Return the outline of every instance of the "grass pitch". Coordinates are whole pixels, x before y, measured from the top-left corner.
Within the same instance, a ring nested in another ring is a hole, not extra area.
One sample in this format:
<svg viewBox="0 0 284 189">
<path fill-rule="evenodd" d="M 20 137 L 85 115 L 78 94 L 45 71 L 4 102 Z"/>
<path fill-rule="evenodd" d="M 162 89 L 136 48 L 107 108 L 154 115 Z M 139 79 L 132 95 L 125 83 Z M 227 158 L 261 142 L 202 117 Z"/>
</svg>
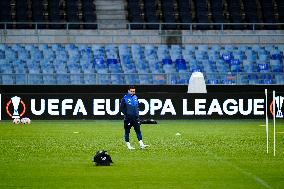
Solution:
<svg viewBox="0 0 284 189">
<path fill-rule="evenodd" d="M 278 188 L 284 188 L 284 133 L 283 120 L 276 120 L 277 131 L 276 135 L 277 143 L 276 157 L 273 157 L 273 128 L 270 123 L 270 153 L 266 155 L 266 140 L 264 120 L 178 120 L 172 121 L 160 120 L 157 125 L 141 125 L 144 144 L 149 144 L 150 148 L 143 150 L 139 149 L 134 130 L 131 130 L 131 143 L 136 149 L 132 151 L 127 150 L 123 140 L 123 130 L 122 121 L 32 121 L 32 125 L 15 125 L 10 121 L 0 121 L 0 188 L 95 188 L 183 188 Z M 107 150 L 115 163 L 109 167 L 97 167 L 93 165 L 92 158 L 96 151 L 103 149 Z"/>
</svg>

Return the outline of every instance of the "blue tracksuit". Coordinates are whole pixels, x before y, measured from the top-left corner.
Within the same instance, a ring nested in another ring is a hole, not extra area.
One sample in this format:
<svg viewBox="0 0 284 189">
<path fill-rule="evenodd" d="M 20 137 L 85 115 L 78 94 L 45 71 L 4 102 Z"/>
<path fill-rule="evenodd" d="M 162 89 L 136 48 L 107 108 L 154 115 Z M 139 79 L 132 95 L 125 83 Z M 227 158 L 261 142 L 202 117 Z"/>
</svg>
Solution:
<svg viewBox="0 0 284 189">
<path fill-rule="evenodd" d="M 124 115 L 124 123 L 125 135 L 124 135 L 126 143 L 127 142 L 129 142 L 129 135 L 131 127 L 133 126 L 137 136 L 138 140 L 142 140 L 142 136 L 140 128 L 139 111 L 139 104 L 138 99 L 136 95 L 132 95 L 128 93 L 122 98 L 120 106 L 120 110 Z"/>
</svg>

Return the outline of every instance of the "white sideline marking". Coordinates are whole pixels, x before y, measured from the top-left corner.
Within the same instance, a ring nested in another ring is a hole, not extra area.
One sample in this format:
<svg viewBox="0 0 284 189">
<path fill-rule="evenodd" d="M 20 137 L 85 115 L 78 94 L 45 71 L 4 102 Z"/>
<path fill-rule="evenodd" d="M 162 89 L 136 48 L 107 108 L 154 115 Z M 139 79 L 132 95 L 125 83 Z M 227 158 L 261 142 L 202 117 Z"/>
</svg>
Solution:
<svg viewBox="0 0 284 189">
<path fill-rule="evenodd" d="M 72 133 L 77 134 L 80 133 L 76 131 Z"/>
<path fill-rule="evenodd" d="M 267 183 L 259 177 L 250 172 L 244 170 L 236 165 L 233 164 L 229 162 L 225 162 L 229 165 L 243 174 L 249 177 L 254 179 L 256 182 L 260 184 L 266 188 L 272 189 L 272 187 Z"/>
<path fill-rule="evenodd" d="M 258 126 L 265 127 L 266 127 L 266 125 L 260 125 Z"/>
<path fill-rule="evenodd" d="M 244 170 L 238 166 L 226 160 L 225 160 L 222 158 L 213 153 L 209 152 L 210 153 L 215 156 L 215 158 L 220 160 L 227 164 L 229 166 L 233 168 L 243 174 L 246 175 L 246 176 L 251 178 L 261 185 L 265 187 L 265 188 L 272 189 L 272 187 L 262 179 L 259 177 L 250 172 Z"/>
</svg>

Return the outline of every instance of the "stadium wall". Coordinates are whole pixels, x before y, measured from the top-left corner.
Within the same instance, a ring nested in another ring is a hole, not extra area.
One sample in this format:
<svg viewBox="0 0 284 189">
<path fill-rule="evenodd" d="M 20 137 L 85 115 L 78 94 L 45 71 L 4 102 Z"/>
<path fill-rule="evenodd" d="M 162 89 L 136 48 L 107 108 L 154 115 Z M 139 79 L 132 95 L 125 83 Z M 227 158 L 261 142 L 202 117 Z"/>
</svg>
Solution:
<svg viewBox="0 0 284 189">
<path fill-rule="evenodd" d="M 0 30 L 0 42 L 3 43 L 45 43 L 49 44 L 56 43 L 77 43 L 84 44 L 82 43 L 93 44 L 138 44 L 171 44 L 176 43 L 189 44 L 267 44 L 284 44 L 284 30 L 206 30 L 202 31 L 198 30 L 169 31 L 159 30 L 24 30 L 18 29 L 20 30 Z"/>
<path fill-rule="evenodd" d="M 126 85 L 2 85 L 0 89 L 0 93 L 126 93 L 128 86 Z M 264 90 L 267 89 L 270 91 L 274 90 L 279 91 L 284 91 L 284 85 L 207 85 L 207 89 L 208 93 L 248 93 L 246 92 L 255 93 L 264 93 Z M 137 85 L 137 93 L 187 93 L 188 85 Z"/>
</svg>

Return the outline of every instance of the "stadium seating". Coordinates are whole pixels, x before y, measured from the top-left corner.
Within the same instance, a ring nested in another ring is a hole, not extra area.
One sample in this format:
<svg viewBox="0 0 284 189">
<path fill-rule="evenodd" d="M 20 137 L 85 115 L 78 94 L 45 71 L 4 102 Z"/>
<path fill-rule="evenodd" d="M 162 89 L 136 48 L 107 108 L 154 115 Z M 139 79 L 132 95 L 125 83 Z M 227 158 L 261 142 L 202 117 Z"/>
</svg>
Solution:
<svg viewBox="0 0 284 189">
<path fill-rule="evenodd" d="M 284 22 L 284 2 L 280 0 L 273 1 L 269 0 L 194 0 L 190 1 L 178 0 L 125 0 L 126 8 L 126 16 L 129 22 L 138 24 L 131 25 L 131 29 L 159 29 L 159 25 L 153 23 L 164 23 L 162 29 L 190 29 L 189 25 L 171 24 L 175 23 L 264 23 Z M 66 21 L 69 29 L 97 29 L 97 19 L 95 1 L 91 0 L 82 0 L 78 1 L 68 0 L 2 0 L 0 3 L 0 20 L 4 22 L 15 22 L 12 24 L 7 24 L 6 28 L 23 29 L 28 29 L 35 28 L 34 22 L 49 22 L 52 24 L 37 24 L 38 29 L 62 29 L 67 28 Z M 220 25 L 212 25 L 194 25 L 193 29 L 220 29 Z M 224 29 L 248 29 L 252 27 L 247 25 L 242 25 L 225 26 Z M 263 26 L 259 25 L 254 29 L 276 29 L 280 27 L 265 25 Z M 0 27 L 4 28 L 3 23 Z"/>
<path fill-rule="evenodd" d="M 32 22 L 50 22 L 50 24 L 38 24 L 37 27 L 39 29 L 65 29 L 67 26 L 65 23 L 68 23 L 68 28 L 71 29 L 96 29 L 98 24 L 88 24 L 89 23 L 96 23 L 97 20 L 95 12 L 95 6 L 93 0 L 72 1 L 74 0 L 60 0 L 62 1 L 54 0 L 29 0 L 31 1 L 23 0 L 2 0 L 0 3 L 0 22 L 15 22 L 15 24 L 7 24 L 7 29 L 34 29 L 36 25 Z M 78 23 L 88 22 L 86 24 L 82 25 Z M 4 28 L 4 23 L 0 27 L 0 28 Z"/>
<path fill-rule="evenodd" d="M 220 25 L 210 25 L 210 23 L 235 23 L 235 25 L 228 25 L 224 26 L 224 29 L 252 29 L 251 25 L 246 26 L 240 23 L 268 23 L 283 22 L 283 9 L 284 5 L 281 0 L 276 1 L 276 5 L 278 9 L 278 14 L 274 7 L 273 0 L 259 0 L 261 1 L 253 0 L 252 1 L 246 0 L 243 1 L 239 0 L 195 0 L 191 1 L 177 0 L 141 0 L 143 1 L 134 0 L 136 1 L 128 0 L 128 18 L 130 23 L 131 22 L 150 23 L 151 25 L 146 25 L 146 28 L 151 29 L 158 29 L 159 25 L 152 25 L 151 23 L 167 23 L 160 29 L 190 29 L 190 25 L 178 25 L 166 24 L 169 23 L 193 23 L 193 29 L 220 29 Z M 263 25 L 265 26 L 256 25 L 254 29 L 273 29 L 278 28 L 275 26 Z M 132 29 L 142 29 L 143 25 L 136 24 L 131 26 Z M 195 23 L 209 23 L 209 25 L 195 25 Z M 258 15 L 261 11 L 262 16 Z M 145 15 L 144 19 L 141 15 Z M 258 9 L 259 6 L 262 9 Z"/>
<path fill-rule="evenodd" d="M 266 45 L 262 46 L 256 45 L 226 45 L 222 46 L 218 45 L 183 45 L 137 45 L 139 44 L 127 45 L 123 44 L 119 45 L 110 44 L 106 45 L 66 44 L 55 44 L 51 45 L 43 44 L 15 44 L 11 45 L 5 44 L 0 44 L 0 66 L 1 80 L 2 84 L 113 84 L 187 84 L 191 72 L 200 71 L 204 73 L 207 84 L 284 84 L 283 65 L 283 61 L 284 45 Z"/>
</svg>

